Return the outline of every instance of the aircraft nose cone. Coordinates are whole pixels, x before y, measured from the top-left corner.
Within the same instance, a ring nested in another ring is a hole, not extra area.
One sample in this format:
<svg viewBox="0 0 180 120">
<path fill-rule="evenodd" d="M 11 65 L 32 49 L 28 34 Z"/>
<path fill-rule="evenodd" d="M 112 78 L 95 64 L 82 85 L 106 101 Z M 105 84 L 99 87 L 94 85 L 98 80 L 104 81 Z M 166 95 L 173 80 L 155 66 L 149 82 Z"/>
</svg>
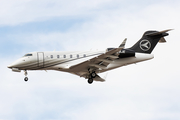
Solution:
<svg viewBox="0 0 180 120">
<path fill-rule="evenodd" d="M 11 65 L 6 66 L 9 68 L 11 68 Z"/>
<path fill-rule="evenodd" d="M 26 63 L 24 59 L 21 58 L 19 59 L 7 66 L 7 67 L 11 69 L 14 68 L 18 68 L 25 64 Z"/>
<path fill-rule="evenodd" d="M 16 61 L 14 62 L 7 66 L 7 67 L 11 69 L 11 68 L 15 68 L 18 67 L 19 64 L 18 61 Z"/>
<path fill-rule="evenodd" d="M 11 64 L 7 66 L 7 67 L 11 69 L 12 67 L 13 69 L 13 65 Z"/>
</svg>

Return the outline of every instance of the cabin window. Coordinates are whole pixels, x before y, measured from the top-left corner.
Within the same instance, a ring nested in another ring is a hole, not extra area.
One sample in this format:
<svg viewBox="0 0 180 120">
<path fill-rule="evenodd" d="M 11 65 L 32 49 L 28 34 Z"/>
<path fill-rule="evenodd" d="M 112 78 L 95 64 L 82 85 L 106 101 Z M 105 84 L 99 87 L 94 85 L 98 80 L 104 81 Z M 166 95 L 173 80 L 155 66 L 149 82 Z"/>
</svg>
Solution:
<svg viewBox="0 0 180 120">
<path fill-rule="evenodd" d="M 53 55 L 51 55 L 51 58 L 53 58 Z"/>
<path fill-rule="evenodd" d="M 86 54 L 84 54 L 84 57 L 86 57 Z"/>
<path fill-rule="evenodd" d="M 66 55 L 64 55 L 64 58 L 66 58 Z"/>
<path fill-rule="evenodd" d="M 77 58 L 79 58 L 79 55 L 77 53 Z"/>
<path fill-rule="evenodd" d="M 58 56 L 57 54 L 57 58 L 60 58 L 59 54 Z"/>
<path fill-rule="evenodd" d="M 72 58 L 72 55 L 70 55 L 70 58 Z"/>
</svg>

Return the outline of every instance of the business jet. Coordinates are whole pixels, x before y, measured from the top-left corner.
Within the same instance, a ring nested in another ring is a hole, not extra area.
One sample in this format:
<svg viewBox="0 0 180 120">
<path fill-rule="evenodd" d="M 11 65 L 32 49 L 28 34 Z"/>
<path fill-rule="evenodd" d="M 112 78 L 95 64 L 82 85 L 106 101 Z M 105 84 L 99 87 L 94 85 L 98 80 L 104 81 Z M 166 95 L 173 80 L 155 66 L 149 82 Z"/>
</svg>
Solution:
<svg viewBox="0 0 180 120">
<path fill-rule="evenodd" d="M 163 38 L 169 35 L 167 32 L 171 30 L 170 28 L 169 30 L 159 31 L 146 31 L 143 35 L 141 39 L 131 47 L 129 48 L 124 48 L 127 39 L 126 39 L 122 42 L 118 48 L 107 48 L 106 50 L 102 51 L 88 51 L 84 52 L 80 51 L 62 52 L 55 51 L 49 52 L 33 52 L 26 54 L 22 57 L 11 64 L 7 66 L 7 67 L 11 69 L 15 72 L 19 72 L 24 71 L 25 76 L 24 80 L 28 82 L 27 71 L 30 70 L 54 70 L 66 72 L 77 75 L 81 77 L 83 77 L 87 80 L 89 84 L 93 83 L 93 81 L 101 81 L 101 82 L 105 81 L 105 79 L 100 77 L 98 74 L 110 70 L 127 65 L 136 63 L 152 59 L 155 57 L 151 53 L 155 47 L 158 42 L 163 43 L 167 41 Z"/>
</svg>

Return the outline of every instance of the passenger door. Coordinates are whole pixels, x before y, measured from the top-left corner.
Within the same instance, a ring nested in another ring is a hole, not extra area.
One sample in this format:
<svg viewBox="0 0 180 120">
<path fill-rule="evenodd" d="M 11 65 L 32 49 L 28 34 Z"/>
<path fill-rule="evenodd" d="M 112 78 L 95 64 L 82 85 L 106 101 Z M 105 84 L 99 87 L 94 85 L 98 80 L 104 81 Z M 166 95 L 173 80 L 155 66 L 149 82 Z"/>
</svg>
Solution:
<svg viewBox="0 0 180 120">
<path fill-rule="evenodd" d="M 38 52 L 37 55 L 38 67 L 44 67 L 44 53 L 42 52 Z"/>
</svg>

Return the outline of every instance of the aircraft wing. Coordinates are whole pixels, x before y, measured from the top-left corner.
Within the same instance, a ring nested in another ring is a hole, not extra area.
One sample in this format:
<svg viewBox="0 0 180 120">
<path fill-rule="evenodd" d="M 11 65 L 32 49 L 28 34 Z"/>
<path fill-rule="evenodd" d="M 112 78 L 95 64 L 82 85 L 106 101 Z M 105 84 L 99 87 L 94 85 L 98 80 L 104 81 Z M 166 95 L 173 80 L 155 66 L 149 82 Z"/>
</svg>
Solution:
<svg viewBox="0 0 180 120">
<path fill-rule="evenodd" d="M 86 68 L 87 66 L 87 68 L 91 66 L 103 69 L 106 68 L 109 63 L 114 62 L 111 60 L 119 58 L 116 54 L 115 56 L 116 53 L 123 49 L 124 48 L 116 48 L 114 49 L 109 51 L 104 54 L 102 54 L 89 60 L 76 65 L 70 67 L 70 69 L 74 69 L 78 70 L 76 69 L 81 69 L 85 67 Z M 102 64 L 105 63 L 107 64 Z"/>
<path fill-rule="evenodd" d="M 108 65 L 114 61 L 112 60 L 119 58 L 118 55 L 119 55 L 119 51 L 121 51 L 124 47 L 126 40 L 126 38 L 121 45 L 120 44 L 119 48 L 115 48 L 109 51 L 108 51 L 105 53 L 91 59 L 76 65 L 70 67 L 71 71 L 75 74 L 81 77 L 89 78 L 88 77 L 89 73 L 88 69 L 90 69 L 94 71 L 100 71 L 106 69 L 107 69 Z M 101 78 L 101 77 L 97 75 L 95 79 L 94 77 L 94 80 L 99 81 L 105 81 L 105 80 Z"/>
</svg>

